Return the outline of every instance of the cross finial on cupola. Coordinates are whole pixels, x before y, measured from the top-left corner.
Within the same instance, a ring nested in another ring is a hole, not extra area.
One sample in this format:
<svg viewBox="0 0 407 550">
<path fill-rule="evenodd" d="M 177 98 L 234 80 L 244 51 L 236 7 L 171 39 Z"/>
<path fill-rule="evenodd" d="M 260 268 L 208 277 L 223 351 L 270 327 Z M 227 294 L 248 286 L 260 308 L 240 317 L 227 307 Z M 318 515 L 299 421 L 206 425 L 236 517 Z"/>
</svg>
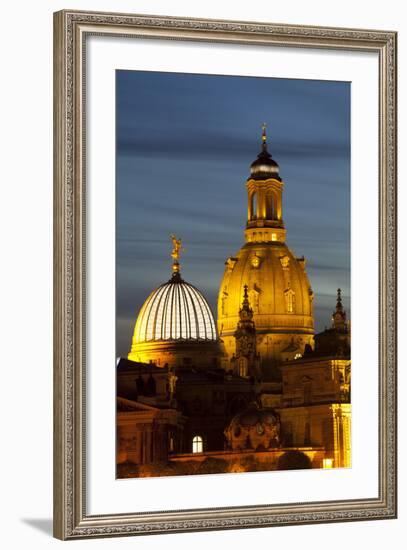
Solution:
<svg viewBox="0 0 407 550">
<path fill-rule="evenodd" d="M 262 143 L 263 149 L 266 149 L 267 147 L 267 138 L 266 129 L 267 127 L 265 122 L 263 122 L 262 127 Z"/>
</svg>

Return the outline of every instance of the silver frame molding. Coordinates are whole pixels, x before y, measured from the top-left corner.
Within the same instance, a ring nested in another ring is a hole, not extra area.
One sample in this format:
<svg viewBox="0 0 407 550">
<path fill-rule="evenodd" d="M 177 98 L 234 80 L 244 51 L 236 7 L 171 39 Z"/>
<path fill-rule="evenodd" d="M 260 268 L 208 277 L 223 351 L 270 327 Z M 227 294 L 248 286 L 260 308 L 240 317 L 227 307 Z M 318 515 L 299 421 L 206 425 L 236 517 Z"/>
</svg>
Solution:
<svg viewBox="0 0 407 550">
<path fill-rule="evenodd" d="M 395 518 L 397 497 L 396 456 L 396 221 L 396 49 L 397 33 L 388 31 L 311 27 L 261 23 L 72 11 L 54 13 L 54 450 L 54 536 L 61 539 L 261 527 L 282 525 Z M 379 496 L 370 499 L 250 506 L 94 516 L 86 515 L 85 383 L 85 336 L 86 314 L 85 273 L 85 215 L 86 211 L 85 172 L 84 82 L 86 37 L 93 34 L 136 38 L 141 37 L 176 40 L 193 40 L 230 43 L 274 45 L 304 48 L 319 48 L 376 52 L 379 60 L 379 190 L 378 205 L 379 227 L 379 423 Z"/>
</svg>

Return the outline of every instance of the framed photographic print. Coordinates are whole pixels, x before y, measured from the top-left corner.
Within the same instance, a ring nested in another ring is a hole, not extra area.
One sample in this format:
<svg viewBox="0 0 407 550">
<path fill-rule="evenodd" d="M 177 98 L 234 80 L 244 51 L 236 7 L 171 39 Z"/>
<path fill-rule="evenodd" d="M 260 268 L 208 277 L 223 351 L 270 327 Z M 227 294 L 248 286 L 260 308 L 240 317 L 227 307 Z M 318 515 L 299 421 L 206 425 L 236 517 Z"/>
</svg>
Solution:
<svg viewBox="0 0 407 550">
<path fill-rule="evenodd" d="M 54 101 L 55 152 L 54 359 L 54 534 L 60 539 L 253 527 L 396 517 L 396 33 L 391 32 L 69 11 L 55 13 Z"/>
</svg>

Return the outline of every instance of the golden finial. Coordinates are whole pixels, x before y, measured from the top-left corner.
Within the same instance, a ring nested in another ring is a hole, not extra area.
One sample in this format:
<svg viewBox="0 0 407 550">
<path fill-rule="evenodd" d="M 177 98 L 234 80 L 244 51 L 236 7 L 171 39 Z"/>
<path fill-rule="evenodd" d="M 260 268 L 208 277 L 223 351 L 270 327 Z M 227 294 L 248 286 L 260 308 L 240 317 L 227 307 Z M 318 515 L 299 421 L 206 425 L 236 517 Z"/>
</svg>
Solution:
<svg viewBox="0 0 407 550">
<path fill-rule="evenodd" d="M 264 145 L 266 142 L 267 137 L 266 134 L 266 124 L 265 121 L 262 125 L 262 141 Z"/>
<path fill-rule="evenodd" d="M 172 241 L 173 247 L 172 251 L 171 256 L 173 260 L 173 273 L 179 273 L 180 269 L 180 265 L 178 260 L 180 259 L 181 253 L 181 252 L 185 250 L 182 246 L 182 240 L 177 238 L 174 234 L 171 234 L 170 237 Z"/>
</svg>

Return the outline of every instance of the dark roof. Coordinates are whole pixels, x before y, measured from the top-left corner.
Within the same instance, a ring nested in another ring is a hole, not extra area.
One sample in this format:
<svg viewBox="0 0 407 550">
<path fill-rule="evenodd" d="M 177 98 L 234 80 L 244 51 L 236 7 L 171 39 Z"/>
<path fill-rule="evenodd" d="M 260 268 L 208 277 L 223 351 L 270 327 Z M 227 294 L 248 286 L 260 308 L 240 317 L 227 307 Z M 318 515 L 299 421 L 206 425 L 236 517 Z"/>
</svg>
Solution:
<svg viewBox="0 0 407 550">
<path fill-rule="evenodd" d="M 117 372 L 135 372 L 150 373 L 167 372 L 167 367 L 159 367 L 152 363 L 148 363 L 138 362 L 132 361 L 126 358 L 120 358 L 120 359 L 117 365 Z"/>
</svg>

